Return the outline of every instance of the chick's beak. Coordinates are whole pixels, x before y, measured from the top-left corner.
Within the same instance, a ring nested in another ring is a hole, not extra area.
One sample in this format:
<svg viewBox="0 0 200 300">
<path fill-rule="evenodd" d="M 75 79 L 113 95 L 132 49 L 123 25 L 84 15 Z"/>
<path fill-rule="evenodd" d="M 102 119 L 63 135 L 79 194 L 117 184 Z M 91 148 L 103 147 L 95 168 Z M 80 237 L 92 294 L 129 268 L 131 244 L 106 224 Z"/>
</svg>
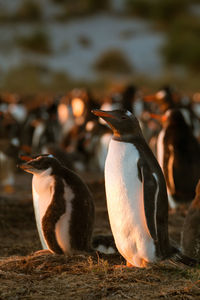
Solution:
<svg viewBox="0 0 200 300">
<path fill-rule="evenodd" d="M 32 173 L 33 173 L 34 169 L 32 166 L 26 163 L 24 164 L 18 165 L 18 167 L 27 172 Z"/>
</svg>

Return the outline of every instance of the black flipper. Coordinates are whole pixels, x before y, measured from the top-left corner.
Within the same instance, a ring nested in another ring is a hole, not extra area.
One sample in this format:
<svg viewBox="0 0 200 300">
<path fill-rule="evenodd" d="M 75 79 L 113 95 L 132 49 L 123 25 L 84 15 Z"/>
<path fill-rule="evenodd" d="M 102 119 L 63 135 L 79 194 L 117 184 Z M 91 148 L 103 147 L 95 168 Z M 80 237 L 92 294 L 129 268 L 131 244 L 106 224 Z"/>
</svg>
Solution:
<svg viewBox="0 0 200 300">
<path fill-rule="evenodd" d="M 158 238 L 157 236 L 156 215 L 156 203 L 155 199 L 157 196 L 158 192 L 158 188 L 157 183 L 150 170 L 147 164 L 142 164 L 139 160 L 138 165 L 138 169 L 139 175 L 143 185 L 143 189 L 144 207 L 147 225 L 149 230 L 149 232 L 154 241 L 157 242 Z"/>
<path fill-rule="evenodd" d="M 63 197 L 57 197 L 56 195 L 59 189 L 59 193 L 64 195 L 64 185 L 62 181 L 56 180 L 56 176 L 55 178 L 54 193 L 54 195 L 52 190 L 51 188 L 52 198 L 53 199 L 46 212 L 42 219 L 42 228 L 45 240 L 49 248 L 54 252 L 58 254 L 63 254 L 63 251 L 59 245 L 56 238 L 55 232 L 55 228 L 56 224 L 61 216 L 65 213 L 65 201 Z M 58 202 L 59 200 L 59 204 L 58 206 Z"/>
</svg>

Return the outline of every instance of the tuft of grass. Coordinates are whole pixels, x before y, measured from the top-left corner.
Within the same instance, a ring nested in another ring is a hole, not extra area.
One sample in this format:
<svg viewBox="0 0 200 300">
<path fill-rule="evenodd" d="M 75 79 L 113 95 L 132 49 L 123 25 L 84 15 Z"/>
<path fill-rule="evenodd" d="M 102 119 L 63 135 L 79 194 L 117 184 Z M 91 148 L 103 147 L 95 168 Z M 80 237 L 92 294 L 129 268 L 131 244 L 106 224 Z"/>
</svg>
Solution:
<svg viewBox="0 0 200 300">
<path fill-rule="evenodd" d="M 105 72 L 121 74 L 130 74 L 132 71 L 132 67 L 130 63 L 126 57 L 120 50 L 116 49 L 111 49 L 100 55 L 100 56 L 95 63 L 94 66 L 95 69 L 100 72 Z"/>
<path fill-rule="evenodd" d="M 16 41 L 18 45 L 19 46 L 25 50 L 26 50 L 42 54 L 49 54 L 51 51 L 49 42 L 49 38 L 46 32 L 37 30 L 30 36 L 21 36 L 17 37 Z"/>
<path fill-rule="evenodd" d="M 91 256 L 89 256 L 87 262 L 88 260 L 88 268 L 90 271 L 91 272 L 96 274 L 103 273 L 105 275 L 107 275 L 109 269 L 109 265 L 108 261 L 98 257 L 98 261 L 96 264 L 93 260 Z"/>
</svg>

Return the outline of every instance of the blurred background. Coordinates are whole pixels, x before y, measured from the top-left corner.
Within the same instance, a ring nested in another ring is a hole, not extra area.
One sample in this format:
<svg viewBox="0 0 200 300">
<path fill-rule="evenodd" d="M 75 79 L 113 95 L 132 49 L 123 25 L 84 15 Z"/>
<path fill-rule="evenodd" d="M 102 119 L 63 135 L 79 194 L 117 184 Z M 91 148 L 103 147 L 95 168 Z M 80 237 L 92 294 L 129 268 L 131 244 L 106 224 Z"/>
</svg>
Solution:
<svg viewBox="0 0 200 300">
<path fill-rule="evenodd" d="M 12 192 L 15 181 L 16 166 L 21 155 L 33 155 L 48 153 L 55 155 L 65 165 L 79 172 L 96 172 L 102 176 L 109 142 L 112 135 L 111 130 L 91 114 L 91 109 L 100 108 L 105 110 L 122 109 L 133 111 L 140 122 L 145 138 L 156 156 L 157 137 L 163 125 L 153 118 L 153 114 L 164 114 L 168 109 L 183 108 L 188 123 L 196 138 L 200 139 L 200 1 L 178 0 L 104 0 L 100 1 L 86 0 L 14 0 L 0 1 L 0 185 L 5 186 L 5 191 Z"/>
<path fill-rule="evenodd" d="M 100 1 L 84 0 L 73 1 L 69 0 L 10 0 L 6 1 L 0 0 L 0 87 L 2 91 L 31 93 L 40 91 L 59 92 L 65 92 L 74 87 L 80 86 L 96 88 L 106 88 L 114 84 L 123 84 L 129 82 L 133 82 L 137 85 L 155 89 L 164 84 L 174 84 L 179 88 L 192 92 L 199 90 L 200 68 L 200 0 L 104 0 Z"/>
</svg>

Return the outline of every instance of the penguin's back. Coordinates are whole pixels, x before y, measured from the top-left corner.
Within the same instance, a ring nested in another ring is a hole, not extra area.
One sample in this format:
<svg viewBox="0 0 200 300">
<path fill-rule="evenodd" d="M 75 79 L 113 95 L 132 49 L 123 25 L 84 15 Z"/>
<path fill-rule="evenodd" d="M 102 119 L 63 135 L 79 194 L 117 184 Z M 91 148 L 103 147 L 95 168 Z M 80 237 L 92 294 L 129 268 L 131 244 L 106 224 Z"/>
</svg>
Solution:
<svg viewBox="0 0 200 300">
<path fill-rule="evenodd" d="M 143 186 L 142 182 L 139 178 L 138 169 L 138 162 L 140 158 L 139 152 L 135 146 L 131 143 L 120 142 L 112 139 L 109 146 L 109 149 L 105 167 L 105 176 L 107 200 L 108 209 L 111 226 L 117 247 L 120 253 L 125 257 L 127 261 L 139 267 L 142 259 L 149 261 L 154 261 L 156 258 L 154 242 L 149 232 L 145 216 Z"/>
</svg>

